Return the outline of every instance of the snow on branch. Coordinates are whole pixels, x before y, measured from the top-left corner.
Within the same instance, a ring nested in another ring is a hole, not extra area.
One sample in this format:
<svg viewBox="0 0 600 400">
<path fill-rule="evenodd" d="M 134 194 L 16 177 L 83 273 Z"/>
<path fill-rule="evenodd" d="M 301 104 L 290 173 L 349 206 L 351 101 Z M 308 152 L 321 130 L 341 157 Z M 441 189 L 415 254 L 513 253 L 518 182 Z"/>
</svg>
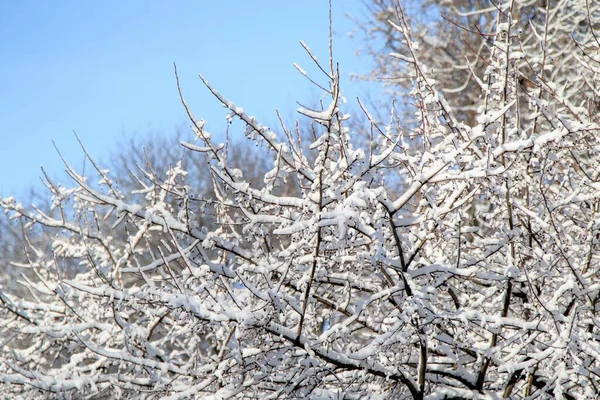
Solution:
<svg viewBox="0 0 600 400">
<path fill-rule="evenodd" d="M 459 18 L 477 18 L 485 27 L 442 19 L 461 31 L 479 61 L 460 66 L 449 47 L 440 53 L 433 39 L 411 25 L 411 19 L 395 1 L 380 14 L 396 48 L 386 60 L 410 74 L 410 86 L 401 98 L 412 119 L 383 125 L 362 101 L 355 106 L 368 121 L 363 128 L 352 106 L 340 101 L 343 91 L 331 53 L 327 72 L 306 44 L 302 45 L 330 82 L 321 86 L 323 105 L 314 109 L 300 107 L 297 113 L 312 126 L 297 125 L 295 136 L 282 124 L 285 135 L 278 135 L 218 92 L 202 75 L 201 81 L 230 114 L 245 123 L 245 138 L 258 148 L 269 167 L 260 170 L 229 151 L 228 144 L 216 143 L 187 105 L 176 74 L 176 84 L 191 124 L 191 140 L 181 142 L 188 160 L 198 160 L 205 168 L 200 177 L 191 177 L 183 159 L 161 170 L 141 165 L 133 186 L 119 185 L 121 171 L 110 173 L 92 161 L 97 179 L 80 175 L 64 161 L 73 187 L 64 187 L 46 178 L 51 197 L 47 207 L 25 207 L 13 198 L 0 198 L 0 206 L 15 226 L 14 251 L 1 255 L 15 279 L 0 282 L 0 386 L 5 396 L 17 398 L 396 398 L 433 399 L 456 398 L 597 398 L 600 394 L 600 330 L 597 313 L 600 291 L 600 133 L 597 108 L 598 65 L 589 57 L 600 45 L 593 34 L 600 6 L 567 0 L 573 11 L 569 16 L 519 0 L 492 8 L 460 7 Z M 568 86 L 552 61 L 574 39 L 577 45 L 576 89 Z M 451 59 L 464 74 L 456 91 L 439 90 L 437 68 L 449 68 L 447 58 L 430 57 L 422 48 Z M 561 35 L 566 25 L 577 28 L 572 36 Z"/>
</svg>

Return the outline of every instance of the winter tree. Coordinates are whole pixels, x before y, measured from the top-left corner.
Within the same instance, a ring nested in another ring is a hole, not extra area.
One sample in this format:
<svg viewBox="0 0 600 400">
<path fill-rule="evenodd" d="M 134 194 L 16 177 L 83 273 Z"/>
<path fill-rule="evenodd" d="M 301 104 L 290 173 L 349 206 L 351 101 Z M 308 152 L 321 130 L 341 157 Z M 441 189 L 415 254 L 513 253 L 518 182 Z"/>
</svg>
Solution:
<svg viewBox="0 0 600 400">
<path fill-rule="evenodd" d="M 493 47 L 489 46 L 490 39 L 495 37 L 498 23 L 498 6 L 495 2 L 476 0 L 406 0 L 406 6 L 413 37 L 419 44 L 415 51 L 428 68 L 428 75 L 440 82 L 438 90 L 442 91 L 447 99 L 453 103 L 455 113 L 472 124 L 476 123 L 480 101 L 480 87 L 476 76 L 483 79 Z M 600 28 L 597 6 L 594 1 L 564 0 L 537 1 L 515 0 L 510 3 L 511 19 L 515 25 L 513 32 L 519 31 L 519 42 L 516 51 L 527 54 L 530 65 L 523 61 L 519 70 L 518 85 L 524 90 L 533 89 L 536 85 L 538 73 L 542 70 L 545 78 L 564 89 L 563 95 L 575 102 L 590 100 L 592 106 L 598 112 L 598 93 L 594 86 L 594 70 L 587 67 L 588 63 L 595 63 L 597 48 L 597 33 Z M 412 86 L 411 68 L 401 57 L 410 56 L 402 34 L 387 22 L 396 15 L 397 0 L 376 0 L 369 3 L 368 18 L 358 21 L 367 38 L 366 50 L 373 57 L 376 66 L 372 72 L 372 79 L 383 79 L 394 94 L 406 95 Z M 553 48 L 544 50 L 544 46 L 550 42 Z"/>
<path fill-rule="evenodd" d="M 168 133 L 147 131 L 143 135 L 133 134 L 127 139 L 117 144 L 105 164 L 110 171 L 111 175 L 118 176 L 118 188 L 122 191 L 129 192 L 138 189 L 140 168 L 156 177 L 164 177 L 170 165 L 176 165 L 180 160 L 187 173 L 187 179 L 194 180 L 193 197 L 213 198 L 211 177 L 203 171 L 207 161 L 205 156 L 187 152 L 185 148 L 179 145 L 187 133 L 179 127 Z M 13 223 L 7 218 L 0 218 L 0 281 L 3 285 L 3 290 L 10 293 L 23 295 L 24 286 L 18 284 L 16 279 L 23 271 L 15 268 L 10 263 L 26 261 L 27 254 L 23 250 L 21 223 Z M 262 181 L 262 177 L 270 169 L 265 159 L 261 159 L 255 146 L 249 146 L 249 142 L 237 140 L 228 141 L 226 137 L 228 157 L 234 166 L 239 167 L 244 160 L 243 156 L 258 160 L 245 168 L 245 176 L 252 183 Z M 58 210 L 52 210 L 44 191 L 32 186 L 20 201 L 24 203 L 35 204 L 43 212 L 51 215 Z M 27 230 L 27 242 L 35 242 L 35 246 L 41 248 L 52 246 L 47 236 L 52 234 L 42 226 L 38 225 L 35 229 Z M 213 216 L 208 212 L 199 216 L 198 223 L 207 226 L 213 226 Z M 296 190 L 291 185 L 285 190 Z M 110 227 L 110 221 L 101 221 L 106 224 Z M 159 241 L 163 238 L 159 236 L 154 239 Z M 51 179 L 46 176 L 46 182 Z M 125 231 L 120 233 L 126 235 Z"/>
<path fill-rule="evenodd" d="M 200 195 L 180 162 L 162 174 L 140 167 L 136 190 L 121 191 L 110 173 L 93 162 L 98 177 L 83 177 L 65 163 L 74 184 L 69 189 L 48 181 L 53 214 L 24 207 L 11 197 L 0 201 L 10 217 L 23 223 L 25 260 L 14 264 L 24 272 L 18 282 L 28 291 L 21 298 L 1 290 L 0 380 L 4 394 L 26 398 L 349 398 L 480 399 L 507 398 L 597 398 L 600 384 L 600 322 L 597 317 L 600 262 L 600 130 L 595 104 L 600 73 L 597 32 L 600 8 L 591 2 L 562 1 L 571 11 L 565 15 L 550 3 L 527 2 L 536 12 L 536 21 L 523 18 L 521 1 L 490 3 L 481 19 L 489 25 L 464 31 L 481 43 L 483 69 L 467 69 L 473 84 L 464 95 L 477 103 L 472 117 L 466 117 L 461 96 L 447 96 L 433 76 L 422 51 L 423 37 L 415 34 L 401 6 L 396 4 L 388 22 L 403 48 L 389 59 L 402 62 L 411 84 L 404 108 L 413 110 L 414 121 L 400 123 L 396 113 L 383 125 L 363 106 L 371 138 L 365 149 L 355 143 L 334 58 L 323 64 L 305 47 L 323 74 L 310 79 L 323 82 L 324 108 L 297 111 L 320 127 L 315 138 L 290 127 L 268 128 L 223 96 L 202 77 L 202 82 L 229 111 L 228 117 L 244 121 L 247 140 L 257 143 L 273 165 L 260 182 L 249 182 L 244 168 L 232 166 L 226 145 L 215 141 L 181 98 L 190 119 L 193 137 L 182 144 L 190 157 L 205 157 L 212 194 Z M 38 225 L 51 232 L 51 245 L 40 249 L 26 234 Z M 557 63 L 566 45 L 571 46 L 569 68 Z M 212 215 L 211 224 L 202 223 L 204 214 Z"/>
</svg>

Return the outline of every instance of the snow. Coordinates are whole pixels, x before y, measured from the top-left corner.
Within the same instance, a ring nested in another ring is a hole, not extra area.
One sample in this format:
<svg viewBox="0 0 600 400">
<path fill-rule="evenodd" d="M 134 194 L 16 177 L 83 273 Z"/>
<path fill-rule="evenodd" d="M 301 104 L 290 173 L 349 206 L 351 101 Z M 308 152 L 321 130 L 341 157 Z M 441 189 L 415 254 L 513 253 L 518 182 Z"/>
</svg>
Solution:
<svg viewBox="0 0 600 400">
<path fill-rule="evenodd" d="M 536 378 L 531 396 L 566 396 L 594 398 L 600 359 L 595 316 L 600 291 L 598 243 L 598 119 L 592 112 L 596 77 L 563 56 L 550 44 L 562 24 L 550 25 L 549 37 L 536 19 L 508 21 L 493 8 L 464 12 L 494 24 L 501 35 L 488 37 L 485 63 L 461 64 L 451 58 L 442 73 L 431 33 L 411 30 L 400 8 L 393 10 L 396 42 L 405 46 L 392 65 L 410 70 L 412 81 L 398 113 L 392 112 L 387 123 L 376 112 L 356 115 L 341 97 L 340 80 L 322 67 L 320 79 L 329 80 L 320 106 L 298 108 L 300 118 L 314 124 L 314 133 L 302 126 L 272 130 L 215 90 L 202 76 L 205 86 L 227 110 L 229 120 L 238 119 L 244 125 L 240 132 L 227 132 L 259 146 L 268 168 L 233 159 L 204 129 L 204 121 L 193 120 L 192 143 L 180 143 L 206 163 L 201 175 L 186 170 L 184 160 L 161 166 L 141 166 L 132 184 L 97 166 L 87 177 L 65 164 L 72 186 L 49 184 L 48 208 L 23 207 L 13 198 L 0 199 L 0 205 L 18 224 L 1 226 L 4 269 L 9 270 L 0 287 L 0 386 L 7 396 L 134 397 L 147 392 L 170 399 L 186 398 L 464 398 L 491 399 L 523 396 L 528 377 Z M 437 89 L 447 75 L 463 77 L 470 92 Z M 541 87 L 523 92 L 515 80 L 533 73 Z M 547 58 L 546 51 L 567 64 L 573 72 Z M 579 54 L 572 54 L 577 64 L 589 62 Z M 552 13 L 561 24 L 566 13 Z M 520 377 L 512 388 L 507 384 L 513 377 Z M 474 103 L 465 108 L 456 98 Z M 549 62 L 557 73 L 547 73 Z M 302 43 L 315 62 L 317 57 Z"/>
</svg>

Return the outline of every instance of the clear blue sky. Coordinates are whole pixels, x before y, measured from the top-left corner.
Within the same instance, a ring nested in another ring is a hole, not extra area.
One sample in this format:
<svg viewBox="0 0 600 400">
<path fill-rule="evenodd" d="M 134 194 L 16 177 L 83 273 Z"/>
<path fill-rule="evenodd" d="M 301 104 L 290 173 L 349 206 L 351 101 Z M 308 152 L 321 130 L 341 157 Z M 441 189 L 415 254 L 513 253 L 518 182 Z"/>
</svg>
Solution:
<svg viewBox="0 0 600 400">
<path fill-rule="evenodd" d="M 298 42 L 303 39 L 321 60 L 326 61 L 328 53 L 328 4 L 327 0 L 187 1 L 44 1 L 23 0 L 0 2 L 0 196 L 18 195 L 32 185 L 39 185 L 40 164 L 57 177 L 64 168 L 50 141 L 55 141 L 67 160 L 79 166 L 83 157 L 73 134 L 75 130 L 94 157 L 100 160 L 115 150 L 116 141 L 124 135 L 161 130 L 167 133 L 186 121 L 185 112 L 178 99 L 172 64 L 177 63 L 182 87 L 196 116 L 207 119 L 208 129 L 216 135 L 223 130 L 225 112 L 199 81 L 196 74 L 201 73 L 220 91 L 252 115 L 264 119 L 267 125 L 275 120 L 275 107 L 291 119 L 297 106 L 296 101 L 313 102 L 319 93 L 291 65 L 296 62 L 323 82 Z M 346 96 L 352 101 L 360 92 L 357 86 L 348 84 L 349 73 L 366 73 L 369 62 L 354 55 L 361 43 L 346 36 L 357 27 L 344 14 L 363 15 L 364 8 L 361 0 L 333 0 L 334 56 L 340 62 Z"/>
</svg>

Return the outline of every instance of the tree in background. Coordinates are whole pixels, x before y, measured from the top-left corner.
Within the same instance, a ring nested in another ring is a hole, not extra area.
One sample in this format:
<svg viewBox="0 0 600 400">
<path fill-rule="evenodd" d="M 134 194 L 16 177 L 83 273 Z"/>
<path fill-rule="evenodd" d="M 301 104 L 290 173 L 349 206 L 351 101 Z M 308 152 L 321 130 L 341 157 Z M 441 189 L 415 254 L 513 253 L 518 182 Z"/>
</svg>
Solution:
<svg viewBox="0 0 600 400">
<path fill-rule="evenodd" d="M 595 69 L 589 67 L 598 64 L 597 33 L 600 29 L 597 6 L 594 1 L 564 0 L 516 0 L 499 4 L 491 1 L 475 0 L 431 0 L 423 1 L 407 0 L 405 4 L 414 40 L 419 44 L 413 49 L 427 68 L 428 77 L 439 82 L 438 88 L 453 105 L 456 114 L 473 125 L 479 112 L 482 85 L 489 85 L 490 76 L 486 73 L 493 50 L 499 22 L 498 11 L 500 7 L 509 7 L 515 28 L 511 31 L 513 35 L 518 35 L 518 46 L 514 50 L 515 57 L 525 53 L 528 58 L 522 58 L 519 63 L 517 83 L 523 91 L 534 90 L 544 81 L 552 82 L 563 97 L 575 104 L 582 103 L 592 111 L 600 112 L 599 92 L 595 86 Z M 380 39 L 367 41 L 367 50 L 377 64 L 372 73 L 372 79 L 382 79 L 388 84 L 392 94 L 404 96 L 411 90 L 415 75 L 410 63 L 405 62 L 406 57 L 411 58 L 402 36 L 389 22 L 396 15 L 397 0 L 376 0 L 368 4 L 368 19 L 359 22 L 367 37 Z M 381 42 L 383 47 L 374 45 Z M 551 48 L 547 48 L 548 43 L 552 43 Z"/>
<path fill-rule="evenodd" d="M 188 181 L 194 181 L 192 197 L 209 199 L 213 198 L 211 176 L 204 171 L 208 158 L 196 155 L 191 158 L 180 144 L 185 134 L 181 128 L 176 128 L 170 135 L 159 132 L 147 132 L 143 134 L 134 134 L 117 145 L 107 162 L 109 174 L 116 180 L 119 190 L 126 192 L 136 191 L 141 182 L 154 179 L 163 179 L 169 167 L 175 165 L 180 161 L 188 174 Z M 24 247 L 25 242 L 35 243 L 35 247 L 50 251 L 52 243 L 51 233 L 41 225 L 30 226 L 24 239 L 23 225 L 7 218 L 0 218 L 0 281 L 5 291 L 22 294 L 27 292 L 26 285 L 22 278 L 23 273 L 31 279 L 31 271 L 27 273 L 19 268 L 14 268 L 13 264 L 22 265 L 27 262 L 27 252 Z M 247 159 L 254 160 L 246 165 L 245 171 L 250 181 L 256 183 L 269 169 L 265 159 L 260 157 L 256 148 L 244 142 L 228 141 L 228 157 L 236 166 Z M 46 193 L 37 188 L 31 188 L 21 201 L 28 204 L 34 204 L 44 213 L 55 217 L 60 216 L 59 210 L 47 204 Z M 203 212 L 197 216 L 199 224 L 212 226 L 214 220 L 210 213 Z M 56 192 L 62 190 L 60 184 L 54 183 L 49 186 L 51 180 L 44 169 L 45 186 Z M 123 240 L 128 236 L 124 230 L 112 229 L 112 235 L 118 240 Z M 76 271 L 78 266 L 72 264 L 69 268 Z M 294 190 L 293 185 L 287 189 Z M 100 224 L 107 222 L 99 220 Z M 157 238 L 158 242 L 164 238 Z M 105 228 L 110 229 L 110 224 Z"/>
<path fill-rule="evenodd" d="M 0 356 L 0 379 L 4 393 L 26 397 L 219 398 L 494 398 L 514 396 L 536 398 L 595 398 L 599 396 L 600 351 L 597 306 L 599 295 L 600 128 L 592 104 L 600 71 L 591 49 L 598 48 L 593 28 L 599 17 L 598 5 L 581 3 L 572 15 L 585 14 L 593 39 L 576 48 L 587 49 L 569 75 L 579 78 L 576 95 L 550 67 L 550 56 L 564 48 L 566 37 L 550 34 L 568 22 L 547 5 L 533 9 L 542 16 L 544 29 L 521 17 L 520 2 L 508 2 L 486 12 L 490 23 L 486 30 L 469 30 L 473 43 L 482 40 L 484 69 L 468 71 L 476 84 L 463 96 L 477 102 L 469 119 L 461 96 L 445 95 L 422 57 L 421 40 L 398 5 L 389 22 L 405 47 L 395 56 L 412 75 L 406 108 L 414 106 L 415 121 L 380 125 L 365 109 L 371 138 L 365 149 L 355 145 L 343 105 L 337 70 L 330 53 L 329 65 L 318 64 L 328 84 L 322 85 L 329 101 L 321 110 L 299 108 L 299 113 L 321 127 L 315 139 L 282 125 L 278 135 L 202 81 L 234 117 L 244 122 L 247 139 L 257 144 L 272 166 L 260 181 L 248 182 L 245 166 L 232 165 L 225 144 L 215 142 L 186 106 L 197 143 L 183 143 L 190 157 L 206 158 L 212 196 L 195 190 L 182 163 L 173 163 L 163 175 L 148 168 L 137 181 L 136 191 L 124 191 L 95 163 L 99 184 L 67 167 L 75 187 L 53 191 L 55 216 L 25 209 L 12 198 L 0 199 L 0 205 L 14 218 L 52 230 L 51 249 L 42 250 L 26 240 L 27 262 L 22 266 L 37 276 L 27 282 L 28 296 L 21 298 L 1 292 Z M 214 216 L 212 225 L 201 222 L 204 212 Z M 78 274 L 63 267 L 68 263 L 79 266 Z M 522 85 L 525 76 L 535 87 Z"/>
</svg>

